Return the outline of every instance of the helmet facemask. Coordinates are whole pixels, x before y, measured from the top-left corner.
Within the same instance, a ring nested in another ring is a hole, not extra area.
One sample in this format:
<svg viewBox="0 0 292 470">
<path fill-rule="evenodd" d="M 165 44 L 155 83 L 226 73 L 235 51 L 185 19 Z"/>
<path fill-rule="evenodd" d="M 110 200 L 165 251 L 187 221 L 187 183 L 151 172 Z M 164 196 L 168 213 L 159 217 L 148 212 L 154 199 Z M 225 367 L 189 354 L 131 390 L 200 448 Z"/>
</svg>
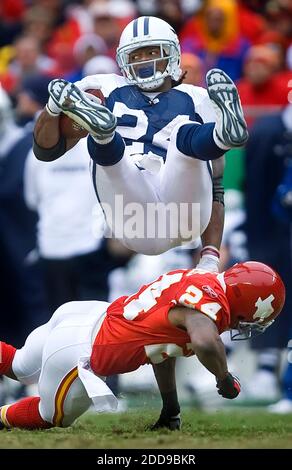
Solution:
<svg viewBox="0 0 292 470">
<path fill-rule="evenodd" d="M 236 341 L 249 339 L 254 338 L 265 332 L 265 330 L 275 321 L 273 320 L 272 320 L 264 324 L 259 320 L 254 322 L 239 321 L 236 329 L 231 329 L 230 331 L 230 335 L 231 341 Z"/>
<path fill-rule="evenodd" d="M 180 54 L 177 46 L 174 42 L 167 40 L 159 41 L 153 41 L 145 40 L 135 44 L 128 45 L 118 49 L 117 54 L 117 61 L 125 77 L 130 84 L 134 84 L 146 91 L 154 90 L 162 86 L 166 77 L 170 76 L 173 80 L 177 81 L 180 76 L 179 60 Z M 160 56 L 152 59 L 134 62 L 130 62 L 129 58 L 131 53 L 138 49 L 150 46 L 156 46 L 160 48 Z M 158 70 L 158 65 L 162 60 L 167 62 L 164 71 Z"/>
</svg>

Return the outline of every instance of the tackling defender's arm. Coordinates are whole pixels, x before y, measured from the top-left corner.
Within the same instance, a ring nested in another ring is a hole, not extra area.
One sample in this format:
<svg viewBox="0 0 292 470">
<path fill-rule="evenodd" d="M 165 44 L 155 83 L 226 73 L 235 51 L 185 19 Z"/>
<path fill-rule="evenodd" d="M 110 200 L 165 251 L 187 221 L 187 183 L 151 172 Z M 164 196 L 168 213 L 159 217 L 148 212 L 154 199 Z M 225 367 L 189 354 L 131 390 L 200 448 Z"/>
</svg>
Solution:
<svg viewBox="0 0 292 470">
<path fill-rule="evenodd" d="M 224 398 L 234 398 L 240 393 L 240 383 L 228 371 L 224 344 L 220 337 L 215 323 L 203 313 L 184 307 L 177 307 L 170 310 L 168 316 L 170 323 L 179 328 L 186 330 L 191 340 L 192 348 L 201 363 L 205 367 L 215 376 L 217 385 L 218 391 Z M 159 364 L 154 364 L 153 367 L 156 378 L 163 403 L 163 407 L 159 419 L 152 428 L 154 430 L 163 427 L 167 427 L 172 430 L 180 429 L 180 419 L 179 415 L 180 409 L 177 395 L 175 375 L 175 358 L 170 358 Z"/>
<path fill-rule="evenodd" d="M 217 379 L 222 380 L 227 376 L 228 370 L 224 345 L 219 335 L 215 323 L 208 317 L 204 314 L 185 307 L 177 307 L 169 311 L 169 319 L 171 323 L 178 327 L 186 330 L 191 339 L 192 348 L 199 360 Z"/>
<path fill-rule="evenodd" d="M 169 311 L 169 320 L 173 325 L 186 330 L 191 340 L 192 348 L 202 365 L 208 369 L 215 376 L 217 384 L 218 392 L 225 398 L 234 399 L 240 392 L 240 385 L 237 379 L 228 372 L 228 368 L 226 358 L 225 348 L 214 322 L 206 315 L 198 311 L 184 307 L 177 307 Z"/>
<path fill-rule="evenodd" d="M 218 271 L 219 257 L 219 253 L 222 237 L 224 226 L 224 217 L 225 213 L 224 206 L 224 190 L 222 182 L 225 162 L 225 158 L 224 156 L 212 162 L 213 170 L 213 200 L 211 217 L 208 225 L 201 237 L 202 244 L 201 261 L 197 267 L 208 270 L 214 271 Z"/>
</svg>

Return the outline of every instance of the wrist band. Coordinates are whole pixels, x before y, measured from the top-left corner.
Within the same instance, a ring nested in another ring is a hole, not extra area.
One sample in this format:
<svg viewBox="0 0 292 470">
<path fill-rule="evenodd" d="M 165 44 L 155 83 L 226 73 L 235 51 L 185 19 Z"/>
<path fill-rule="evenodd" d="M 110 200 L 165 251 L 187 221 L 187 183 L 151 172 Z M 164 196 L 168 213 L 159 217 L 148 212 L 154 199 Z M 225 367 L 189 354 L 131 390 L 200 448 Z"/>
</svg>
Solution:
<svg viewBox="0 0 292 470">
<path fill-rule="evenodd" d="M 47 103 L 45 107 L 45 108 L 48 114 L 52 117 L 57 117 L 61 114 L 59 113 L 61 112 L 55 113 L 52 111 L 50 109 Z"/>
<path fill-rule="evenodd" d="M 214 256 L 218 258 L 220 258 L 220 252 L 215 246 L 209 245 L 207 246 L 206 246 L 202 249 L 200 254 L 201 256 L 201 257 L 205 255 L 210 255 Z"/>
</svg>

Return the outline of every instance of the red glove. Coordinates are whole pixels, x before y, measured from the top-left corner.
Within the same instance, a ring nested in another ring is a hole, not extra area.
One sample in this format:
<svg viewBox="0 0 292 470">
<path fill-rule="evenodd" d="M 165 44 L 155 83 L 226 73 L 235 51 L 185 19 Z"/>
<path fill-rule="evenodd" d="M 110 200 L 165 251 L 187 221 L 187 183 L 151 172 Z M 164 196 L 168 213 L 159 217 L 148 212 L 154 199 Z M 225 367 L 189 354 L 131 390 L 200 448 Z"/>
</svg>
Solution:
<svg viewBox="0 0 292 470">
<path fill-rule="evenodd" d="M 232 399 L 236 398 L 239 394 L 241 390 L 241 387 L 239 379 L 231 374 L 232 373 L 228 373 L 228 375 L 222 380 L 217 380 L 217 384 L 216 385 L 218 389 L 218 393 L 224 398 L 228 399 Z"/>
</svg>

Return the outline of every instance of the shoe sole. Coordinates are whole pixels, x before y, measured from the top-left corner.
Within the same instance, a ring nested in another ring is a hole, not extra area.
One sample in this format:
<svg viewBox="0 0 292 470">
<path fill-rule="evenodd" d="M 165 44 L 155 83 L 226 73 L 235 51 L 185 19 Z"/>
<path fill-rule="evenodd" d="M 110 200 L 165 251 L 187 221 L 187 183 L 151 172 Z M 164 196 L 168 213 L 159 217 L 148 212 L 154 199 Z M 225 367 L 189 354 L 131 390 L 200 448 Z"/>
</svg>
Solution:
<svg viewBox="0 0 292 470">
<path fill-rule="evenodd" d="M 62 79 L 55 79 L 49 89 L 50 95 L 57 105 L 61 107 L 63 112 L 69 117 L 80 125 L 89 132 L 94 134 L 102 138 L 105 138 L 112 134 L 116 128 L 117 122 L 115 115 L 106 107 L 97 103 L 97 102 L 86 97 L 82 91 L 74 84 Z M 59 84 L 60 91 L 57 96 L 54 91 L 54 87 Z M 59 100 L 66 87 L 68 87 L 64 94 L 62 105 L 61 106 Z"/>
<path fill-rule="evenodd" d="M 222 114 L 222 138 L 217 134 L 218 139 L 226 146 L 237 147 L 244 145 L 248 139 L 248 132 L 241 105 L 237 89 L 234 83 L 226 73 L 219 69 L 211 69 L 206 76 L 207 88 L 210 99 L 218 106 Z"/>
</svg>

